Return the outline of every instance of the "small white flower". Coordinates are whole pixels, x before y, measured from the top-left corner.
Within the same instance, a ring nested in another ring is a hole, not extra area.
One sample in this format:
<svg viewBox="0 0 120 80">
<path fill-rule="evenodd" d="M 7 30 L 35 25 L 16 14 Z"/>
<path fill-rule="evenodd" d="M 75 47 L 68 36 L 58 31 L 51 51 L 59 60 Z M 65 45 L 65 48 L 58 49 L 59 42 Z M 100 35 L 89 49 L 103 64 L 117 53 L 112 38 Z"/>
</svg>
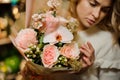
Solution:
<svg viewBox="0 0 120 80">
<path fill-rule="evenodd" d="M 34 14 L 33 13 L 32 18 L 34 21 L 38 21 L 39 17 L 38 16 L 40 15 L 36 14 Z"/>
<path fill-rule="evenodd" d="M 42 27 L 43 25 L 43 23 L 39 21 L 34 22 L 32 24 L 33 28 L 38 29 Z"/>
<path fill-rule="evenodd" d="M 49 0 L 47 3 L 48 6 L 52 8 L 56 7 L 60 5 L 60 1 L 58 0 Z"/>
</svg>

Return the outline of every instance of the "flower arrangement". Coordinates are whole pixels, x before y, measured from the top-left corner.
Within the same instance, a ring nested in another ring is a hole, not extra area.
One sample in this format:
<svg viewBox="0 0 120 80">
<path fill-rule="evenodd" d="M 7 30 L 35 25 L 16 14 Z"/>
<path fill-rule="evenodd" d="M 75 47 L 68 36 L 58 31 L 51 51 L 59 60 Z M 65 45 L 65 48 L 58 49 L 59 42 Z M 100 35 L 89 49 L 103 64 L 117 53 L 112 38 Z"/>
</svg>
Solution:
<svg viewBox="0 0 120 80">
<path fill-rule="evenodd" d="M 16 38 L 15 39 L 15 43 L 22 51 L 26 57 L 26 59 L 31 61 L 45 68 L 52 69 L 53 71 L 66 70 L 78 71 L 81 69 L 80 56 L 79 44 L 74 40 L 76 36 L 74 34 L 75 29 L 77 25 L 77 21 L 76 19 L 71 17 L 67 18 L 57 15 L 56 11 L 57 11 L 56 7 L 60 5 L 59 1 L 57 0 L 49 0 L 48 3 L 47 3 L 50 8 L 50 10 L 37 13 L 33 14 L 32 17 L 32 22 L 30 27 L 28 28 L 23 29 L 18 33 Z"/>
</svg>

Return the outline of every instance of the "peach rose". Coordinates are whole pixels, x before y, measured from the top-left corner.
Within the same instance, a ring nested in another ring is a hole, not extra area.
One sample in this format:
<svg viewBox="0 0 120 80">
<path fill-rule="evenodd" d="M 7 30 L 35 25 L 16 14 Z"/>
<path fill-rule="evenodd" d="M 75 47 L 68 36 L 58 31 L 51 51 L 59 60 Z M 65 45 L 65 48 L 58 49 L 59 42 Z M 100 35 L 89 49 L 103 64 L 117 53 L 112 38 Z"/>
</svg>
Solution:
<svg viewBox="0 0 120 80">
<path fill-rule="evenodd" d="M 78 44 L 76 43 L 71 43 L 69 44 L 65 44 L 60 50 L 60 54 L 68 58 L 70 58 L 74 59 L 78 57 L 79 57 L 80 51 L 78 47 Z"/>
<path fill-rule="evenodd" d="M 37 34 L 34 30 L 35 29 L 31 29 L 27 28 L 28 29 L 24 29 L 20 31 L 17 35 L 16 39 L 15 40 L 16 45 L 24 50 L 27 49 L 30 44 L 36 44 L 38 42 L 36 38 Z"/>
<path fill-rule="evenodd" d="M 45 47 L 43 49 L 43 54 L 41 55 L 42 59 L 43 65 L 48 68 L 51 68 L 57 60 L 59 56 L 60 55 L 58 50 L 56 46 L 52 45 L 45 45 Z"/>
</svg>

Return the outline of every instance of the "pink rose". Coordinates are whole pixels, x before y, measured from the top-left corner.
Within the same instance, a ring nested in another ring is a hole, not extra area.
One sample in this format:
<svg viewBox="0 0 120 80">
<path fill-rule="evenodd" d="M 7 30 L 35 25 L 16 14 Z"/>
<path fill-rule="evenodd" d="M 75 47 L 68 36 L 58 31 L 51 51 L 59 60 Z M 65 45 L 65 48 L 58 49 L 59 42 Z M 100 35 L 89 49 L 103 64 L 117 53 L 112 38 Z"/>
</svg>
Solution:
<svg viewBox="0 0 120 80">
<path fill-rule="evenodd" d="M 44 49 L 43 50 L 43 54 L 41 55 L 42 59 L 43 65 L 48 68 L 51 68 L 57 60 L 57 59 L 59 56 L 60 55 L 58 50 L 56 46 L 52 45 L 45 45 Z"/>
<path fill-rule="evenodd" d="M 21 48 L 25 50 L 26 49 L 27 49 L 30 44 L 36 44 L 37 42 L 37 38 L 36 40 L 37 33 L 33 30 L 35 29 L 31 29 L 27 28 L 29 29 L 24 29 L 20 31 L 17 35 L 17 36 L 15 40 L 16 45 Z"/>
<path fill-rule="evenodd" d="M 77 43 L 69 43 L 71 44 L 66 44 L 61 48 L 60 53 L 62 55 L 68 58 L 70 58 L 74 59 L 78 57 L 79 57 L 80 52 L 78 47 Z"/>
</svg>

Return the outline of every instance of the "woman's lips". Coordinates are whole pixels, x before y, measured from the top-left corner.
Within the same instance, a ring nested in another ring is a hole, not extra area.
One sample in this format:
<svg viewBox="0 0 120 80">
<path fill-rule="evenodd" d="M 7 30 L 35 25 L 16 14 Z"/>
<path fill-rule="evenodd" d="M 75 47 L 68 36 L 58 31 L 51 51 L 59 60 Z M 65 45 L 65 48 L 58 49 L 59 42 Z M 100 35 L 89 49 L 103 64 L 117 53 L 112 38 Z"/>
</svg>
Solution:
<svg viewBox="0 0 120 80">
<path fill-rule="evenodd" d="M 91 25 L 93 25 L 95 22 L 95 20 L 89 19 L 87 19 L 87 22 Z"/>
</svg>

